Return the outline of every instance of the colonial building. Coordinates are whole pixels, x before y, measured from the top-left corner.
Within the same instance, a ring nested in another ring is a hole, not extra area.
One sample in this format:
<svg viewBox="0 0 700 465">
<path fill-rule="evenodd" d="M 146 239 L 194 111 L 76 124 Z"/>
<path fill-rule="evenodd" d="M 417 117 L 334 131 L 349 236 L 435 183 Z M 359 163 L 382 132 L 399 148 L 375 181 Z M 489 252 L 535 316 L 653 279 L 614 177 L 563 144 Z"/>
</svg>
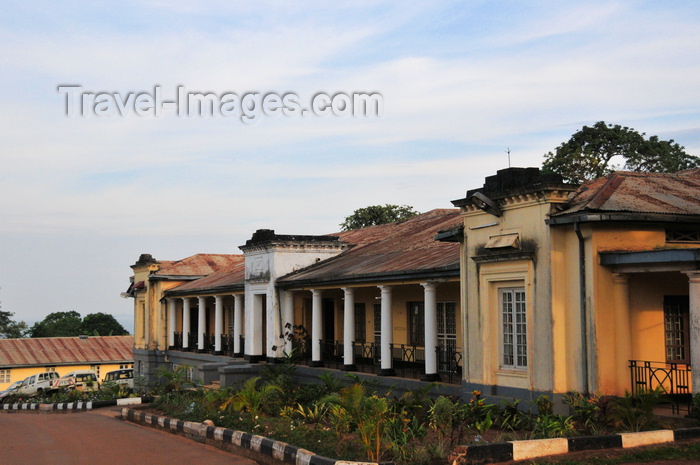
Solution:
<svg viewBox="0 0 700 465">
<path fill-rule="evenodd" d="M 541 393 L 564 393 L 571 390 L 621 395 L 626 391 L 661 386 L 669 392 L 679 394 L 690 392 L 690 361 L 700 364 L 700 191 L 700 172 L 696 170 L 675 174 L 615 173 L 577 187 L 563 184 L 560 177 L 541 174 L 537 168 L 511 168 L 489 177 L 481 188 L 469 190 L 465 198 L 452 202 L 462 210 L 463 228 L 444 237 L 461 242 L 463 340 L 467 341 L 464 354 L 465 387 L 483 390 L 487 394 L 533 399 Z M 700 377 L 695 377 L 692 392 L 700 392 Z"/>
<path fill-rule="evenodd" d="M 461 223 L 458 210 L 433 210 L 404 222 L 377 226 L 330 235 L 282 235 L 270 230 L 258 230 L 241 248 L 243 255 L 198 255 L 176 262 L 161 262 L 143 254 L 133 267 L 132 284 L 126 294 L 135 298 L 135 358 L 139 372 L 152 377 L 158 366 L 166 364 L 195 366 L 206 382 L 218 379 L 217 371 L 241 359 L 251 363 L 276 360 L 293 352 L 312 367 L 324 366 L 341 369 L 459 383 L 461 379 L 461 356 L 459 282 L 459 245 L 434 241 L 434 237 L 440 230 L 456 227 Z"/>
<path fill-rule="evenodd" d="M 571 390 L 621 395 L 626 391 L 661 387 L 674 395 L 700 391 L 700 377 L 691 378 L 691 361 L 700 364 L 700 170 L 671 174 L 618 172 L 580 186 L 565 184 L 558 175 L 545 175 L 536 168 L 509 168 L 487 178 L 481 187 L 468 190 L 465 197 L 452 202 L 459 210 L 434 210 L 403 222 L 320 236 L 278 234 L 270 230 L 257 230 L 236 255 L 196 255 L 177 262 L 160 262 L 144 254 L 135 265 L 129 295 L 135 298 L 135 360 L 141 373 L 152 377 L 159 365 L 190 365 L 208 382 L 218 380 L 227 385 L 226 373 L 230 367 L 275 361 L 292 352 L 309 366 L 453 383 L 468 392 L 477 388 L 487 395 L 533 399 L 543 393 L 557 396 Z"/>
</svg>

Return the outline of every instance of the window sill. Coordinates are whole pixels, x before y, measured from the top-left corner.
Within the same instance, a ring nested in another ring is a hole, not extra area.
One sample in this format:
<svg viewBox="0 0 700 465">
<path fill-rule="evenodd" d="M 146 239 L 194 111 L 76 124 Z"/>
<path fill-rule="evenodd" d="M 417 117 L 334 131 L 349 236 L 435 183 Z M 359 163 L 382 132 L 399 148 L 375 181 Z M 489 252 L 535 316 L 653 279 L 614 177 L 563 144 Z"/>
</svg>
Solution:
<svg viewBox="0 0 700 465">
<path fill-rule="evenodd" d="M 528 374 L 528 370 L 517 369 L 513 369 L 501 368 L 495 371 L 498 376 L 503 376 L 517 378 L 527 378 Z"/>
</svg>

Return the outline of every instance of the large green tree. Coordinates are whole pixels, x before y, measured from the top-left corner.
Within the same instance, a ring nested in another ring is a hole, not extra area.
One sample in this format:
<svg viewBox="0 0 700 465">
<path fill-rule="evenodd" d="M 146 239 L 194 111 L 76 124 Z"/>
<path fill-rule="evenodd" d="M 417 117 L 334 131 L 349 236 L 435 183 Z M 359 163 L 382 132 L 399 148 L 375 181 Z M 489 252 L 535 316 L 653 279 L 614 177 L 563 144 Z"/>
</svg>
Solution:
<svg viewBox="0 0 700 465">
<path fill-rule="evenodd" d="M 17 322 L 12 319 L 14 313 L 0 310 L 0 339 L 5 338 L 21 338 L 26 336 L 28 331 L 28 327 L 26 323 L 22 321 Z"/>
<path fill-rule="evenodd" d="M 84 317 L 82 322 L 81 329 L 82 334 L 91 335 L 107 336 L 110 335 L 129 335 L 128 331 L 111 315 L 105 313 L 99 312 L 97 313 L 89 314 Z"/>
<path fill-rule="evenodd" d="M 67 312 L 54 312 L 49 314 L 41 321 L 35 323 L 30 329 L 30 336 L 34 338 L 41 337 L 71 337 L 80 335 L 80 329 L 82 322 L 81 315 L 75 311 L 69 311 Z"/>
<path fill-rule="evenodd" d="M 700 167 L 700 158 L 686 153 L 683 147 L 671 140 L 660 140 L 656 135 L 645 139 L 645 133 L 640 133 L 631 128 L 610 124 L 600 121 L 591 126 L 584 126 L 567 141 L 558 146 L 555 151 L 547 153 L 542 168 L 543 172 L 561 174 L 565 181 L 573 183 L 580 183 L 603 176 L 619 168 L 631 171 L 670 173 L 692 168 Z M 614 157 L 618 157 L 625 162 L 620 168 L 611 164 Z"/>
<path fill-rule="evenodd" d="M 352 230 L 375 225 L 391 223 L 399 221 L 404 221 L 419 214 L 411 206 L 403 205 L 402 206 L 387 204 L 383 206 L 379 205 L 369 206 L 355 210 L 351 215 L 345 218 L 344 222 L 340 224 L 343 231 Z"/>
<path fill-rule="evenodd" d="M 86 315 L 83 319 L 77 311 L 69 311 L 67 312 L 55 312 L 48 315 L 41 321 L 34 324 L 29 331 L 30 337 L 73 337 L 81 335 L 97 335 L 101 336 L 114 335 L 129 335 L 128 331 L 111 315 L 100 312 Z"/>
</svg>

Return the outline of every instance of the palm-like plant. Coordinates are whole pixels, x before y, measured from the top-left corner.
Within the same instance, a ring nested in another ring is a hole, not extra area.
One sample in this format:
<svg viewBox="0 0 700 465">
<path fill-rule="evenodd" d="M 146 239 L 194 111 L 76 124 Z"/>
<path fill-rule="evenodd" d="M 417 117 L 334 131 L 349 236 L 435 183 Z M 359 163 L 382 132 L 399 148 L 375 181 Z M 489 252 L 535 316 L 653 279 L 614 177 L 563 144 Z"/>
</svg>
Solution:
<svg viewBox="0 0 700 465">
<path fill-rule="evenodd" d="M 262 406 L 269 400 L 273 393 L 281 392 L 281 387 L 270 384 L 263 384 L 258 388 L 257 383 L 261 377 L 255 377 L 249 379 L 244 383 L 243 388 L 222 404 L 221 410 L 228 410 L 232 408 L 235 410 L 244 410 L 249 412 L 253 418 L 260 414 Z"/>
<path fill-rule="evenodd" d="M 375 396 L 366 396 L 365 387 L 360 384 L 353 384 L 322 400 L 325 402 L 337 405 L 350 417 L 354 427 L 359 434 L 368 457 L 369 461 L 379 461 L 384 447 L 383 441 L 388 422 L 393 416 L 386 399 Z"/>
</svg>

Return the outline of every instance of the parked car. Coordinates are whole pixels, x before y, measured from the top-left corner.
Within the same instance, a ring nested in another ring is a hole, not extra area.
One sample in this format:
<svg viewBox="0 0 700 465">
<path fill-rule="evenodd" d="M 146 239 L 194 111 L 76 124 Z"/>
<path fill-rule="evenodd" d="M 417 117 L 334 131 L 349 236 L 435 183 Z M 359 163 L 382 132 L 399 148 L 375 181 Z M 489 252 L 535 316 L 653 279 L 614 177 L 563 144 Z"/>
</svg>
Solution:
<svg viewBox="0 0 700 465">
<path fill-rule="evenodd" d="M 81 391 L 95 391 L 99 389 L 99 383 L 96 375 L 93 371 L 87 370 L 78 370 L 69 373 L 59 378 L 52 381 L 50 389 L 52 390 L 65 389 L 75 389 Z"/>
<path fill-rule="evenodd" d="M 105 383 L 111 382 L 133 389 L 134 387 L 134 369 L 121 369 L 106 373 L 106 374 L 103 380 L 103 387 Z"/>
<path fill-rule="evenodd" d="M 40 394 L 51 389 L 50 384 L 52 380 L 59 378 L 59 373 L 52 371 L 48 372 L 44 372 L 29 376 L 23 382 L 22 386 L 17 391 L 18 394 L 29 396 Z"/>
<path fill-rule="evenodd" d="M 19 380 L 21 381 L 16 381 L 9 386 L 6 390 L 0 391 L 0 399 L 4 398 L 8 396 L 17 392 L 22 385 L 24 380 Z"/>
</svg>

